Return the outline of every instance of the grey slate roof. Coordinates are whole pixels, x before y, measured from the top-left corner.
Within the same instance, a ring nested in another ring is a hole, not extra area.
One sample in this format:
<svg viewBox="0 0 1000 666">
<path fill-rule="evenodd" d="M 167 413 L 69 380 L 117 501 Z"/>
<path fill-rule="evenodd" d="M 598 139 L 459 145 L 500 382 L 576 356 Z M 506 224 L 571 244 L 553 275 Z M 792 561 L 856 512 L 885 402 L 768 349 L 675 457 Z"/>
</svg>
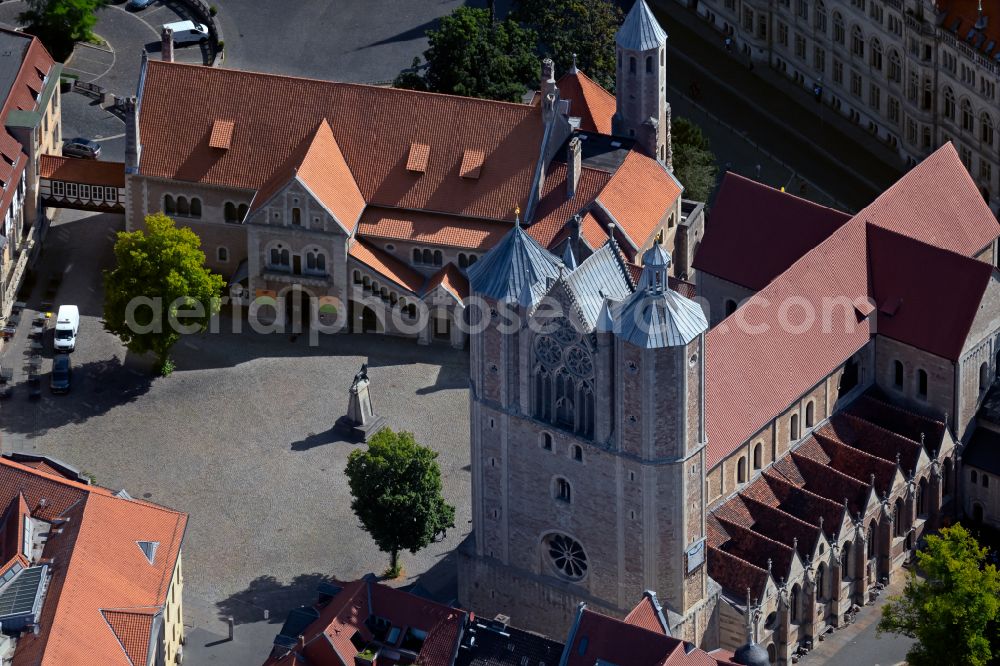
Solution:
<svg viewBox="0 0 1000 666">
<path fill-rule="evenodd" d="M 643 51 L 655 49 L 664 45 L 667 39 L 667 35 L 656 19 L 645 0 L 637 0 L 626 17 L 616 36 L 616 42 L 618 46 L 624 49 L 636 51 Z"/>
<path fill-rule="evenodd" d="M 556 279 L 562 265 L 559 259 L 542 247 L 517 224 L 496 246 L 468 269 L 468 276 L 472 292 L 502 302 L 517 303 L 528 308 L 538 302 L 547 291 L 549 278 Z"/>
<path fill-rule="evenodd" d="M 639 289 L 626 300 L 611 309 L 615 333 L 621 338 L 641 348 L 661 348 L 686 345 L 708 329 L 708 324 L 703 311 L 698 304 L 665 287 L 661 290 L 651 289 Z"/>
<path fill-rule="evenodd" d="M 607 299 L 614 301 L 621 301 L 631 293 L 631 289 L 615 256 L 616 250 L 610 243 L 606 243 L 588 258 L 566 278 L 566 284 L 575 296 L 588 326 L 592 328 L 596 326 L 602 307 Z"/>
</svg>

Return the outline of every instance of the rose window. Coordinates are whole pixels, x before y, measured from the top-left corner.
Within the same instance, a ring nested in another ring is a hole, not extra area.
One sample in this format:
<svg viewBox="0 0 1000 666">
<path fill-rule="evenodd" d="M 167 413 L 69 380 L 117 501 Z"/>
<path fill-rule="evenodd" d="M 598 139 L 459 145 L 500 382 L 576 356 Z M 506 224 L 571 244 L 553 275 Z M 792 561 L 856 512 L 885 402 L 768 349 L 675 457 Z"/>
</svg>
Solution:
<svg viewBox="0 0 1000 666">
<path fill-rule="evenodd" d="M 580 377 L 586 378 L 591 376 L 593 369 L 592 361 L 589 354 L 585 350 L 578 346 L 572 346 L 566 353 L 566 358 L 565 362 L 567 369 L 574 374 Z"/>
<path fill-rule="evenodd" d="M 569 578 L 577 580 L 583 577 L 587 569 L 587 558 L 582 546 L 579 542 L 567 536 L 560 534 L 555 534 L 548 537 L 546 544 L 549 556 L 553 564 L 560 573 Z"/>
<path fill-rule="evenodd" d="M 536 352 L 539 359 L 547 366 L 552 367 L 558 365 L 562 359 L 562 349 L 560 344 L 552 338 L 547 336 L 540 336 L 536 342 Z"/>
</svg>

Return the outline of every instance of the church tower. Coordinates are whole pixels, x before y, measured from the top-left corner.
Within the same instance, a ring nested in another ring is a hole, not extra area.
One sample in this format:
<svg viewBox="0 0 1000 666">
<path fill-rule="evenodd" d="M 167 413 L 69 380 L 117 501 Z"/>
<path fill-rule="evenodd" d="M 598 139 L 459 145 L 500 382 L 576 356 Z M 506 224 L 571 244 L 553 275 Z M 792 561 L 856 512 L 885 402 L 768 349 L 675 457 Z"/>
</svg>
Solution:
<svg viewBox="0 0 1000 666">
<path fill-rule="evenodd" d="M 668 288 L 670 256 L 659 244 L 646 252 L 640 282 L 636 286 L 613 239 L 576 266 L 549 253 L 517 226 L 468 272 L 476 311 L 471 320 L 470 411 L 473 536 L 462 548 L 459 564 L 459 601 L 483 615 L 508 614 L 514 624 L 554 636 L 564 636 L 580 600 L 597 610 L 622 618 L 651 590 L 657 592 L 674 636 L 701 645 L 717 641 L 716 595 L 705 571 L 705 450 L 703 344 L 708 325 L 700 306 Z"/>
<path fill-rule="evenodd" d="M 634 138 L 643 152 L 672 168 L 672 156 L 670 134 L 670 108 L 666 101 L 666 47 L 667 35 L 657 21 L 645 0 L 636 0 L 616 36 L 616 112 L 612 120 L 612 132 L 618 136 Z"/>
</svg>

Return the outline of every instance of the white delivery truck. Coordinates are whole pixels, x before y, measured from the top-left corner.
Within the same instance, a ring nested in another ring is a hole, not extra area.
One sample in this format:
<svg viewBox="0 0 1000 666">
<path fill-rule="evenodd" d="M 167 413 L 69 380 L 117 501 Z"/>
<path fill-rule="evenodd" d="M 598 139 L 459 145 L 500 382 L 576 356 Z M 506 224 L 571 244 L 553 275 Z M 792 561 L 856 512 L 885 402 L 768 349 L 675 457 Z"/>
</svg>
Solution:
<svg viewBox="0 0 1000 666">
<path fill-rule="evenodd" d="M 209 36 L 209 29 L 203 24 L 188 20 L 165 24 L 161 27 L 165 30 L 168 29 L 172 31 L 174 44 L 179 45 L 196 42 L 201 42 L 207 40 Z"/>
<path fill-rule="evenodd" d="M 54 335 L 54 347 L 56 351 L 73 351 L 75 348 L 76 340 L 79 328 L 79 311 L 77 305 L 61 305 L 58 310 Z"/>
</svg>

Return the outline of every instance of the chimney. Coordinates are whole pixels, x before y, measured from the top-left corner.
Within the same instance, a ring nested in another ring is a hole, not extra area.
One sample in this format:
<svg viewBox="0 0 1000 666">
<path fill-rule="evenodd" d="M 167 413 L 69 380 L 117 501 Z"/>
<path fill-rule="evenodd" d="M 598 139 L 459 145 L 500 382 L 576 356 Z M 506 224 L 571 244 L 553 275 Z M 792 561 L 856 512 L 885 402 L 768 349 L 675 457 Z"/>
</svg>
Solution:
<svg viewBox="0 0 1000 666">
<path fill-rule="evenodd" d="M 567 164 L 567 197 L 571 199 L 575 196 L 579 181 L 581 169 L 581 142 L 578 136 L 573 136 L 568 143 L 566 160 Z"/>
<path fill-rule="evenodd" d="M 542 60 L 540 88 L 543 97 L 555 87 L 554 68 L 554 61 L 550 58 L 546 58 Z"/>
<path fill-rule="evenodd" d="M 161 34 L 161 59 L 165 62 L 174 62 L 174 50 L 173 29 L 166 27 L 164 27 Z"/>
</svg>

